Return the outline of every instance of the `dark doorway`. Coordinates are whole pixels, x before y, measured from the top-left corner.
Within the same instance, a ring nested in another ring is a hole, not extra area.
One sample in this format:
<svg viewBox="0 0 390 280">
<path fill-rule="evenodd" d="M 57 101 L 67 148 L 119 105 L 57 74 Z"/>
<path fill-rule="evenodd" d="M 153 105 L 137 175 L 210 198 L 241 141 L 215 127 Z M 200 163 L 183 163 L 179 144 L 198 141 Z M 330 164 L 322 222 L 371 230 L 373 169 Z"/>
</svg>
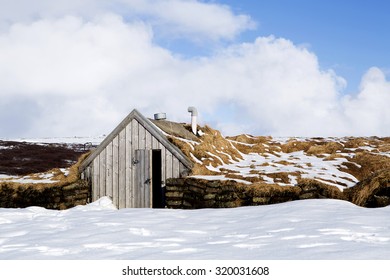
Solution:
<svg viewBox="0 0 390 280">
<path fill-rule="evenodd" d="M 153 150 L 152 153 L 152 207 L 155 208 L 164 208 L 165 206 L 164 191 L 162 187 L 162 161 L 161 150 Z"/>
</svg>

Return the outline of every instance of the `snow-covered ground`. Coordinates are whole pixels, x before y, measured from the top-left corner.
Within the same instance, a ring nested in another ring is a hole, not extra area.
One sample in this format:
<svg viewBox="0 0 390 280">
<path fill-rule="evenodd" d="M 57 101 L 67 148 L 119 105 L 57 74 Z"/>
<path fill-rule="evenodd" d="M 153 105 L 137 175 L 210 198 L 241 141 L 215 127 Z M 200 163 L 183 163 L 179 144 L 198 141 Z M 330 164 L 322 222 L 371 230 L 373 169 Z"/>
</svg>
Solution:
<svg viewBox="0 0 390 280">
<path fill-rule="evenodd" d="M 348 202 L 335 200 L 305 200 L 274 205 L 225 209 L 179 210 L 163 209 L 128 209 L 116 210 L 108 198 L 103 198 L 91 204 L 61 211 L 49 210 L 38 207 L 31 207 L 24 209 L 0 209 L 0 259 L 182 259 L 355 259 L 390 259 L 390 207 L 371 209 L 358 207 Z"/>
</svg>

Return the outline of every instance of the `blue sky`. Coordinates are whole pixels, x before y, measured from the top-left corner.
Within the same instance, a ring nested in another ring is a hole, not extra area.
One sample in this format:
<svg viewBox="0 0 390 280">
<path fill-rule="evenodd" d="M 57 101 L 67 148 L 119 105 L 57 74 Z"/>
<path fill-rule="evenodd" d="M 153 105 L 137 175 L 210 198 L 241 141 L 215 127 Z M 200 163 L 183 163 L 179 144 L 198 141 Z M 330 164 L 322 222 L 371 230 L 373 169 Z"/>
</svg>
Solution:
<svg viewBox="0 0 390 280">
<path fill-rule="evenodd" d="M 201 125 L 208 124 L 228 135 L 244 133 L 279 136 L 303 136 L 390 135 L 390 83 L 389 38 L 387 34 L 390 21 L 388 14 L 390 6 L 386 1 L 340 1 L 276 0 L 246 1 L 156 0 L 84 0 L 33 1 L 21 0 L 10 1 L 0 0 L 0 137 L 34 137 L 108 134 L 134 107 L 150 117 L 157 112 L 166 112 L 169 119 L 182 122 L 189 122 L 188 106 L 196 106 L 200 114 Z"/>
<path fill-rule="evenodd" d="M 368 68 L 376 66 L 390 73 L 390 36 L 386 36 L 390 25 L 390 2 L 378 0 L 347 0 L 343 1 L 281 0 L 239 1 L 225 0 L 227 1 L 214 1 L 222 4 L 229 5 L 233 11 L 250 15 L 256 23 L 256 28 L 248 30 L 238 36 L 237 41 L 251 42 L 260 36 L 267 36 L 272 35 L 289 39 L 298 45 L 302 45 L 317 54 L 321 67 L 326 69 L 331 68 L 348 81 L 345 93 L 357 93 L 361 78 Z M 173 43 L 169 46 L 176 51 L 190 56 L 206 53 L 214 49 L 187 42 L 177 46 Z"/>
<path fill-rule="evenodd" d="M 357 92 L 361 77 L 369 67 L 376 66 L 388 71 L 390 64 L 388 52 L 390 48 L 390 37 L 386 35 L 390 24 L 390 19 L 388 15 L 390 10 L 390 3 L 386 1 L 375 0 L 371 1 L 366 0 L 323 1 L 297 0 L 293 1 L 283 0 L 267 0 L 263 1 L 243 1 L 236 4 L 237 9 L 247 11 L 260 23 L 257 29 L 243 37 L 244 40 L 250 40 L 254 37 L 261 35 L 273 34 L 278 37 L 288 38 L 296 44 L 304 44 L 317 55 L 322 67 L 334 69 L 337 73 L 347 79 L 348 83 L 347 92 Z M 227 1 L 231 5 L 238 1 Z"/>
</svg>

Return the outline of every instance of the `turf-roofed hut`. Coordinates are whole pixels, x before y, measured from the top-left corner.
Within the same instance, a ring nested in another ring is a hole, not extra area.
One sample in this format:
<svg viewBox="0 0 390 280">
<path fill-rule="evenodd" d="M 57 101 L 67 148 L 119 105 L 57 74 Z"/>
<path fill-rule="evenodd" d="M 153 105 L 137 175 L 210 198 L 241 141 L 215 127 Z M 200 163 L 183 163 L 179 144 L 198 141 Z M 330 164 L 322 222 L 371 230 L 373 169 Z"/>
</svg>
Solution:
<svg viewBox="0 0 390 280">
<path fill-rule="evenodd" d="M 179 131 L 191 137 L 191 133 L 184 128 L 183 124 L 174 123 L 164 120 L 156 120 L 148 119 L 135 109 L 102 141 L 102 142 L 83 162 L 80 167 L 81 177 L 88 181 L 91 186 L 93 201 L 105 196 L 112 198 L 113 204 L 119 208 L 159 208 L 164 207 L 164 190 L 166 180 L 170 178 L 178 178 L 186 176 L 193 167 L 193 163 L 174 145 L 166 138 L 166 132 Z"/>
</svg>

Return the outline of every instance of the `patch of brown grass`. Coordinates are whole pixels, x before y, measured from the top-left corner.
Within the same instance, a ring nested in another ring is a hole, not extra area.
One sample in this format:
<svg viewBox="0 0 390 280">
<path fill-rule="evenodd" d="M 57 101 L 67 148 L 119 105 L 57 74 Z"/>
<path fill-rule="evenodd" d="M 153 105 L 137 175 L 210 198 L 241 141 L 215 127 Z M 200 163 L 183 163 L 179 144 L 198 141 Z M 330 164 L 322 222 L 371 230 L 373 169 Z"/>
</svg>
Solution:
<svg viewBox="0 0 390 280">
<path fill-rule="evenodd" d="M 333 153 L 331 154 L 325 158 L 324 157 L 324 161 L 329 161 L 334 160 L 338 158 L 345 158 L 344 156 L 338 153 Z"/>
<path fill-rule="evenodd" d="M 240 152 L 245 154 L 254 153 L 263 154 L 261 153 L 271 152 L 276 149 L 273 147 L 277 144 L 272 142 L 272 137 L 268 136 L 259 136 L 255 137 L 250 135 L 243 134 L 238 136 L 230 137 L 226 137 L 226 139 L 234 141 L 232 143 Z"/>
<path fill-rule="evenodd" d="M 357 178 L 360 181 L 371 176 L 378 171 L 386 169 L 390 169 L 390 157 L 375 154 L 365 151 L 356 153 L 354 157 L 348 160 L 361 166 L 360 168 L 353 164 L 343 163 L 349 169 L 343 169 L 343 171 L 351 174 Z"/>
<path fill-rule="evenodd" d="M 281 160 L 280 161 L 276 161 L 273 163 L 277 164 L 284 165 L 286 166 L 293 165 L 292 163 L 285 160 Z"/>
<path fill-rule="evenodd" d="M 389 152 L 390 150 L 390 137 L 385 137 L 387 138 L 381 138 L 382 142 L 380 146 L 378 148 L 379 151 L 382 152 Z"/>
<path fill-rule="evenodd" d="M 240 152 L 244 154 L 255 153 L 262 154 L 270 151 L 270 149 L 263 144 L 259 143 L 260 144 L 255 144 L 252 146 L 245 145 L 240 143 L 232 142 L 232 143 Z"/>
<path fill-rule="evenodd" d="M 331 154 L 335 154 L 336 152 L 340 152 L 344 147 L 343 145 L 337 142 L 329 142 L 325 143 L 319 144 L 314 144 L 308 148 L 310 149 L 307 150 L 307 154 L 312 155 L 316 155 Z"/>
<path fill-rule="evenodd" d="M 257 182 L 262 181 L 264 180 L 260 177 L 256 176 L 245 176 L 237 174 L 225 174 L 226 179 L 227 178 L 234 179 L 244 180 L 248 182 L 254 183 Z"/>
<path fill-rule="evenodd" d="M 290 153 L 300 151 L 304 151 L 306 152 L 313 144 L 313 142 L 305 141 L 299 141 L 295 139 L 290 139 L 288 142 L 282 145 L 281 144 L 281 148 L 282 152 L 286 153 Z"/>
<path fill-rule="evenodd" d="M 369 142 L 370 141 L 366 138 L 360 137 L 348 137 L 350 138 L 346 138 L 346 142 L 344 142 L 345 149 L 346 148 L 357 148 L 363 146 L 367 146 L 367 145 Z"/>
<path fill-rule="evenodd" d="M 169 141 L 180 149 L 188 158 L 192 160 L 190 153 L 193 153 L 193 149 L 190 144 L 177 138 L 168 136 L 169 137 L 167 137 Z"/>
<path fill-rule="evenodd" d="M 231 142 L 236 148 L 238 150 L 242 153 L 247 154 L 251 152 L 252 152 L 252 146 L 245 145 L 240 143 L 235 142 Z"/>
<path fill-rule="evenodd" d="M 376 173 L 371 176 L 360 182 L 355 186 L 344 191 L 349 196 L 349 200 L 357 205 L 365 207 L 373 207 L 386 206 L 390 204 L 390 169 L 386 169 Z"/>
<path fill-rule="evenodd" d="M 193 169 L 192 167 L 191 175 L 220 175 L 220 173 L 212 171 L 206 168 L 206 166 L 202 164 L 196 163 L 195 162 Z"/>
<path fill-rule="evenodd" d="M 273 178 L 276 183 L 291 184 L 290 180 L 289 175 L 300 178 L 300 173 L 296 172 L 276 172 L 274 173 L 268 173 L 263 175 L 266 175 L 268 177 Z"/>
<path fill-rule="evenodd" d="M 231 174 L 236 173 L 241 173 L 239 171 L 235 170 L 233 170 L 225 168 L 220 168 L 220 171 L 223 173 L 227 173 Z"/>
<path fill-rule="evenodd" d="M 200 138 L 200 143 L 193 146 L 193 150 L 189 144 L 176 138 L 170 137 L 169 140 L 174 144 L 180 148 L 183 152 L 189 159 L 194 160 L 190 155 L 191 152 L 198 160 L 202 161 L 205 166 L 210 164 L 215 167 L 222 164 L 226 163 L 230 163 L 230 159 L 237 161 L 243 158 L 242 157 L 239 152 L 233 144 L 228 140 L 222 136 L 220 132 L 209 127 L 205 126 L 200 129 L 205 133 Z"/>
<path fill-rule="evenodd" d="M 235 141 L 248 144 L 253 144 L 268 143 L 271 139 L 272 141 L 272 137 L 268 136 L 254 136 L 246 134 L 240 134 L 242 135 L 232 136 L 226 137 L 226 139 Z"/>
</svg>

